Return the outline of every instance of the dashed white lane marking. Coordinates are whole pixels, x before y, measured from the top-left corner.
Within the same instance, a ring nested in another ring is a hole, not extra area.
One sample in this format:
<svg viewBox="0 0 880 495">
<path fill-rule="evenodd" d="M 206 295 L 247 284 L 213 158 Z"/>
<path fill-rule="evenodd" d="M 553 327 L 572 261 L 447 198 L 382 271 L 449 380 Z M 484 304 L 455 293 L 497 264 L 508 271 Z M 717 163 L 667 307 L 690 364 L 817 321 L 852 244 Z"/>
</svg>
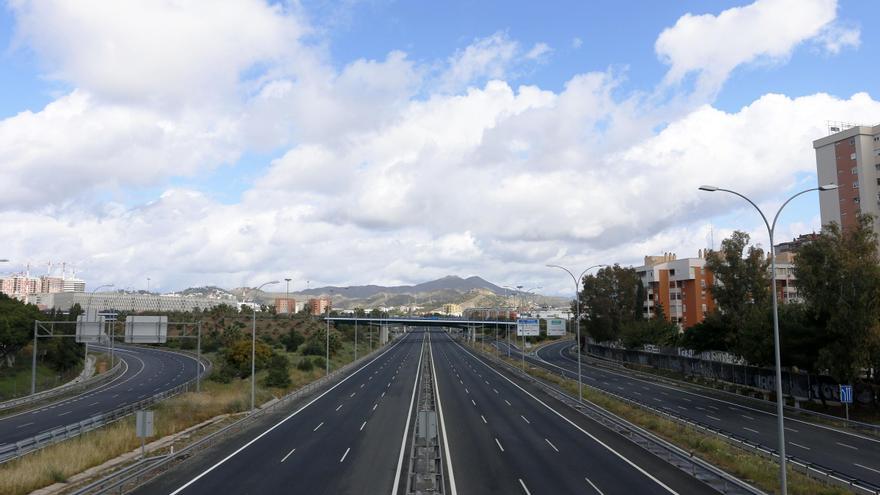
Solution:
<svg viewBox="0 0 880 495">
<path fill-rule="evenodd" d="M 585 481 L 600 495 L 604 495 L 604 494 L 589 478 L 585 477 Z"/>
<path fill-rule="evenodd" d="M 381 397 L 384 397 L 386 393 L 384 390 L 381 394 Z"/>
<path fill-rule="evenodd" d="M 367 422 L 365 421 L 364 421 L 359 429 L 359 431 L 362 431 L 365 426 Z"/>
<path fill-rule="evenodd" d="M 717 421 L 722 421 L 721 419 L 710 415 L 706 415 L 708 418 Z"/>
<path fill-rule="evenodd" d="M 739 415 L 742 417 L 748 420 L 752 420 L 753 422 L 754 418 L 753 417 L 745 415 Z"/>
<path fill-rule="evenodd" d="M 350 395 L 349 397 L 351 398 L 355 396 L 356 394 L 356 392 L 355 392 L 351 394 Z"/>
<path fill-rule="evenodd" d="M 504 449 L 497 437 L 496 436 L 495 441 L 496 443 L 501 452 L 504 452 Z"/>
<path fill-rule="evenodd" d="M 347 448 L 345 452 L 340 459 L 340 461 L 338 462 L 342 463 L 346 457 L 350 450 L 350 448 Z"/>
<path fill-rule="evenodd" d="M 476 406 L 476 404 L 474 400 L 472 398 L 471 401 L 474 406 Z"/>
<path fill-rule="evenodd" d="M 867 470 L 880 474 L 880 470 L 879 470 L 869 467 L 856 463 L 854 463 L 855 466 L 860 467 Z"/>
<path fill-rule="evenodd" d="M 749 428 L 747 427 L 743 427 L 743 429 L 754 433 L 759 434 L 760 432 L 754 429 Z"/>
<path fill-rule="evenodd" d="M 58 414 L 59 418 L 61 416 L 63 416 L 70 413 L 71 412 L 73 411 L 66 411 L 66 412 Z"/>
<path fill-rule="evenodd" d="M 313 430 L 313 432 L 318 430 L 324 423 L 325 422 L 321 422 L 320 424 L 316 426 Z"/>
<path fill-rule="evenodd" d="M 528 424 L 530 424 L 530 421 L 522 415 L 519 416 Z"/>
<path fill-rule="evenodd" d="M 505 399 L 505 402 L 508 406 L 512 406 L 510 402 Z"/>
<path fill-rule="evenodd" d="M 87 407 L 92 406 L 99 404 L 99 401 L 95 401 L 97 402 L 94 402 L 88 405 Z"/>
<path fill-rule="evenodd" d="M 497 389 L 493 388 L 493 391 L 497 394 L 499 393 Z"/>
<path fill-rule="evenodd" d="M 795 429 L 787 427 L 784 428 L 784 429 L 791 432 L 798 433 L 799 431 Z"/>
<path fill-rule="evenodd" d="M 342 407 L 342 404 L 340 404 L 335 410 L 335 411 L 339 411 Z"/>
<path fill-rule="evenodd" d="M 372 409 L 374 412 L 378 406 L 378 403 L 375 403 Z"/>
<path fill-rule="evenodd" d="M 519 482 L 526 495 L 532 495 L 523 481 L 522 479 L 518 479 Z"/>
<path fill-rule="evenodd" d="M 803 445 L 801 445 L 797 443 L 789 441 L 788 443 L 791 445 L 807 450 L 811 450 L 810 448 Z"/>
<path fill-rule="evenodd" d="M 466 395 L 467 394 L 469 394 L 469 392 L 468 388 L 465 388 Z"/>
<path fill-rule="evenodd" d="M 486 423 L 487 425 L 487 422 L 486 418 L 482 415 L 481 414 L 481 418 L 485 425 Z"/>
<path fill-rule="evenodd" d="M 853 446 L 839 442 L 834 442 L 838 445 L 851 449 L 855 450 L 859 450 L 858 447 Z"/>
<path fill-rule="evenodd" d="M 19 429 L 24 427 L 29 426 L 34 424 L 34 422 L 30 422 L 21 425 L 15 428 Z"/>
<path fill-rule="evenodd" d="M 545 438 L 545 440 L 553 449 L 554 450 L 558 453 L 559 451 L 558 449 L 549 439 Z"/>
<path fill-rule="evenodd" d="M 283 457 L 281 461 L 282 463 L 291 455 L 295 452 L 296 448 L 293 448 L 288 454 Z"/>
</svg>

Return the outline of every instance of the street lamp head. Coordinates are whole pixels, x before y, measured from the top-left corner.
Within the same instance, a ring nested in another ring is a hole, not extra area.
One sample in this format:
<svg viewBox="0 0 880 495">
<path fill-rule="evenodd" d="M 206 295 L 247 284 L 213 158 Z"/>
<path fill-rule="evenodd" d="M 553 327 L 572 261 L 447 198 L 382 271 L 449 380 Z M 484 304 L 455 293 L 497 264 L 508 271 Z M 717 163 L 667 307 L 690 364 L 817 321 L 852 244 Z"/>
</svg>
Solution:
<svg viewBox="0 0 880 495">
<path fill-rule="evenodd" d="M 699 190 L 710 192 L 714 192 L 720 189 L 716 186 L 708 185 L 703 185 L 699 187 Z"/>
<path fill-rule="evenodd" d="M 838 189 L 839 185 L 831 183 L 833 184 L 827 184 L 819 186 L 819 190 L 822 191 L 827 191 L 834 190 Z"/>
</svg>

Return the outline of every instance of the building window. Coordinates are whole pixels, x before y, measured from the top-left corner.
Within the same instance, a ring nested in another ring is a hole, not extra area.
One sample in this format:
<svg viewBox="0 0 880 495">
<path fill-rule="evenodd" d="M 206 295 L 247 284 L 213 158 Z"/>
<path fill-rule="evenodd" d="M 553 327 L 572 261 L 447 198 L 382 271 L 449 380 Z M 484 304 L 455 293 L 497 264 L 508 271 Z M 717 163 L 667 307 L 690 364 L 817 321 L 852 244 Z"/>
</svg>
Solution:
<svg viewBox="0 0 880 495">
<path fill-rule="evenodd" d="M 675 276 L 675 269 L 670 269 L 669 271 L 669 275 L 671 276 Z"/>
<path fill-rule="evenodd" d="M 857 175 L 858 172 L 857 167 L 853 167 L 851 170 L 851 174 L 853 175 Z"/>
<path fill-rule="evenodd" d="M 852 185 L 853 189 L 857 189 L 859 188 L 859 184 L 858 181 L 854 181 Z"/>
<path fill-rule="evenodd" d="M 856 160 L 856 153 L 851 153 L 851 160 Z"/>
<path fill-rule="evenodd" d="M 851 138 L 849 142 L 850 145 L 854 145 L 855 143 L 855 142 L 854 138 Z"/>
</svg>

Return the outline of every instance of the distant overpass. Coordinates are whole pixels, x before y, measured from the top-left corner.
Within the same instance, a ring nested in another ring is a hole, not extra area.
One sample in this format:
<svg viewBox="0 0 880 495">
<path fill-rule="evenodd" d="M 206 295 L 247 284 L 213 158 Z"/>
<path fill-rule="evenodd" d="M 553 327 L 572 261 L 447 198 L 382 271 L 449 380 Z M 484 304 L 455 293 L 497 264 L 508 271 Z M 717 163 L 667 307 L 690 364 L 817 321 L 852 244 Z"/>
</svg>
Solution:
<svg viewBox="0 0 880 495">
<path fill-rule="evenodd" d="M 330 316 L 323 318 L 332 322 L 343 323 L 358 324 L 401 325 L 429 327 L 445 327 L 468 328 L 477 326 L 488 327 L 493 327 L 497 326 L 506 328 L 515 327 L 517 323 L 516 321 L 497 320 L 472 320 L 457 318 L 408 317 L 352 317 Z"/>
</svg>

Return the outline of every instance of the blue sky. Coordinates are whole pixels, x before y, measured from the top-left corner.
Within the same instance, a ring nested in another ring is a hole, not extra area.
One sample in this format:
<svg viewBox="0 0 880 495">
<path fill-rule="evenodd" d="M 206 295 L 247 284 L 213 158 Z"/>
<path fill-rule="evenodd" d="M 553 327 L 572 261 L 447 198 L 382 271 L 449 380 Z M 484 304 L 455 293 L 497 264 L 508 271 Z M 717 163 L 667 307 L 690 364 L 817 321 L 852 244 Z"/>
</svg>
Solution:
<svg viewBox="0 0 880 495">
<path fill-rule="evenodd" d="M 734 227 L 760 233 L 756 216 L 731 200 L 699 198 L 692 184 L 718 180 L 752 190 L 763 206 L 774 207 L 790 192 L 815 184 L 811 145 L 825 120 L 880 119 L 872 113 L 878 77 L 868 54 L 880 41 L 870 21 L 880 19 L 880 4 L 869 0 L 618 2 L 488 2 L 304 1 L 299 5 L 230 0 L 220 9 L 199 1 L 180 9 L 160 1 L 70 6 L 17 2 L 0 13 L 0 147 L 8 156 L 0 171 L 11 189 L 0 209 L 14 218 L 0 233 L 20 239 L 9 249 L 18 269 L 52 260 L 76 263 L 94 280 L 123 279 L 134 282 L 149 276 L 166 289 L 197 284 L 244 285 L 259 277 L 287 274 L 321 283 L 409 283 L 447 274 L 482 275 L 501 283 L 526 278 L 556 286 L 534 267 L 548 261 L 635 263 L 653 250 L 693 255 L 711 224 L 717 241 Z M 783 219 L 785 235 L 817 228 L 818 200 L 797 201 Z M 764 126 L 768 140 L 742 152 L 719 140 L 751 144 L 748 128 Z M 627 191 L 619 197 L 594 185 L 598 177 Z M 543 189 L 519 202 L 507 202 L 530 185 Z M 91 231 L 109 238 L 102 244 L 76 241 Z M 176 44 L 151 38 L 169 24 Z M 670 42 L 663 57 L 654 46 L 667 28 Z M 254 236 L 267 243 L 256 258 L 248 255 Z M 656 212 L 640 202 L 653 193 L 660 198 Z M 788 114 L 798 132 L 779 132 Z M 211 30 L 230 44 L 211 47 Z M 230 24 L 223 11 L 236 12 L 244 22 Z M 71 185 L 57 188 L 34 185 L 41 180 Z M 684 77 L 668 82 L 676 67 L 684 67 Z M 711 39 L 713 31 L 734 33 L 727 39 Z M 169 247 L 167 251 L 144 248 L 153 241 Z M 38 224 L 33 240 L 20 230 Z M 869 106 L 851 98 L 867 91 Z M 788 152 L 772 149 L 773 138 L 788 148 Z M 358 255 L 342 266 L 334 259 Z M 404 248 L 388 248 L 388 236 Z M 693 21 L 693 38 L 682 25 Z"/>
</svg>

